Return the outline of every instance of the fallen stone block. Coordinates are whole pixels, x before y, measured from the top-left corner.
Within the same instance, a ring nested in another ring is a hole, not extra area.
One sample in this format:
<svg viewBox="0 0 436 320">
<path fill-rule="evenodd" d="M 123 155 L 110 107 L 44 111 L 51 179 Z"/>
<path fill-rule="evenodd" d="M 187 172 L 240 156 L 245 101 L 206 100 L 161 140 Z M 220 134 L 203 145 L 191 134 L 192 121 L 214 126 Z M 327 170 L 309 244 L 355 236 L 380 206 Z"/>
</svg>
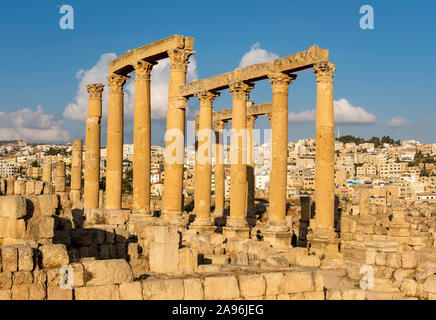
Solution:
<svg viewBox="0 0 436 320">
<path fill-rule="evenodd" d="M 169 273 L 174 272 L 178 269 L 179 265 L 179 247 L 178 243 L 164 243 L 152 242 L 151 244 L 149 258 L 150 267 L 150 271 L 160 273 Z"/>
<path fill-rule="evenodd" d="M 133 280 L 133 276 L 131 268 L 126 260 L 120 259 L 114 259 L 112 260 L 90 260 L 82 262 L 84 268 L 85 280 L 85 285 L 90 286 L 101 286 L 115 284 L 128 283 Z"/>
<path fill-rule="evenodd" d="M 44 269 L 55 268 L 69 265 L 69 259 L 65 245 L 61 244 L 48 244 L 40 247 L 39 249 L 42 254 L 42 265 Z"/>
<path fill-rule="evenodd" d="M 20 219 L 26 216 L 27 210 L 26 200 L 24 197 L 17 195 L 11 195 L 9 196 L 4 196 L 0 197 L 0 217 L 9 218 Z"/>
<path fill-rule="evenodd" d="M 206 277 L 203 284 L 204 288 L 204 300 L 213 300 L 234 299 L 239 297 L 239 289 L 237 279 L 233 276 L 217 276 L 213 277 Z"/>
<path fill-rule="evenodd" d="M 423 285 L 423 290 L 428 293 L 431 294 L 436 294 L 436 274 L 430 275 L 432 276 L 427 277 Z"/>
<path fill-rule="evenodd" d="M 180 238 L 180 237 L 177 231 L 177 227 L 175 226 L 170 225 L 168 226 L 155 226 L 154 230 L 155 230 L 154 242 L 159 243 L 172 243 L 179 244 Z"/>
<path fill-rule="evenodd" d="M 142 282 L 143 290 L 143 296 L 144 300 L 184 300 L 184 281 L 181 279 L 166 279 L 164 280 L 148 280 Z"/>
</svg>

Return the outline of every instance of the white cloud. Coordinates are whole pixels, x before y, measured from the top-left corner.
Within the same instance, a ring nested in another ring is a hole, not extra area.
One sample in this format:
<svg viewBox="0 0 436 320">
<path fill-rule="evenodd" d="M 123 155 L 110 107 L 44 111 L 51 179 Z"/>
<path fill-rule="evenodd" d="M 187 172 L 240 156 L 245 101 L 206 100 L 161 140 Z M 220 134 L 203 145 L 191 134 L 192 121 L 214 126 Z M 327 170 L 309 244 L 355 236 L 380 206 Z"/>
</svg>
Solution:
<svg viewBox="0 0 436 320">
<path fill-rule="evenodd" d="M 389 126 L 393 128 L 396 128 L 408 125 L 412 122 L 410 121 L 405 119 L 399 116 L 397 116 L 389 120 Z"/>
<path fill-rule="evenodd" d="M 63 124 L 62 120 L 56 120 L 54 115 L 44 114 L 43 108 L 41 106 L 37 106 L 35 111 L 29 108 L 25 108 L 17 111 L 8 113 L 4 112 L 0 112 L 0 136 L 2 140 L 16 140 L 20 139 L 28 141 L 45 141 L 62 142 L 67 141 L 70 139 L 68 130 L 62 128 Z"/>
<path fill-rule="evenodd" d="M 279 56 L 273 53 L 266 50 L 260 48 L 260 43 L 258 42 L 252 46 L 248 52 L 244 54 L 244 55 L 240 61 L 239 66 L 241 68 L 251 65 L 261 63 L 268 62 L 276 59 L 280 57 Z"/>
<path fill-rule="evenodd" d="M 334 101 L 334 114 L 336 123 L 353 124 L 368 124 L 376 122 L 376 117 L 362 108 L 357 106 L 352 106 L 347 99 L 342 98 Z M 289 113 L 288 117 L 288 121 L 292 123 L 306 122 L 310 122 L 315 121 L 316 114 L 316 110 L 305 110 L 298 113 Z"/>
<path fill-rule="evenodd" d="M 108 88 L 106 79 L 109 73 L 108 63 L 117 57 L 115 53 L 106 53 L 101 55 L 97 63 L 90 70 L 79 70 L 77 77 L 80 81 L 76 95 L 75 101 L 67 105 L 63 114 L 64 117 L 73 120 L 82 121 L 86 121 L 87 112 L 88 94 L 86 88 L 87 84 L 99 82 L 105 84 L 105 88 L 103 92 L 103 117 L 107 118 L 108 100 Z M 165 119 L 167 111 L 169 71 L 169 59 L 160 60 L 153 68 L 151 75 L 151 114 L 152 120 L 158 120 Z M 135 84 L 134 79 L 129 79 L 124 87 L 124 100 L 125 120 L 133 123 L 134 104 Z M 187 83 L 197 78 L 197 64 L 195 58 L 191 55 L 187 73 Z M 134 72 L 130 75 L 134 78 Z"/>
</svg>

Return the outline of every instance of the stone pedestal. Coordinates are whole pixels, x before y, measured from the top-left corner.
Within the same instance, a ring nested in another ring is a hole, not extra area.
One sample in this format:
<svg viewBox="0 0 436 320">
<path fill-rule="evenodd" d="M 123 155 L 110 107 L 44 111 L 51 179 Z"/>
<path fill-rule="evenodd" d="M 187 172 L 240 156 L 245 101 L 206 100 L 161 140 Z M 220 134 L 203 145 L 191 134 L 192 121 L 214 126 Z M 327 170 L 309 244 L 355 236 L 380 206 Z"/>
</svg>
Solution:
<svg viewBox="0 0 436 320">
<path fill-rule="evenodd" d="M 336 237 L 336 233 L 333 230 L 326 232 L 323 230 L 316 229 L 308 234 L 308 239 L 310 243 L 310 247 L 309 252 L 317 255 L 322 256 L 328 259 L 332 259 L 339 258 L 342 256 L 339 252 L 339 245 L 340 239 Z"/>
</svg>

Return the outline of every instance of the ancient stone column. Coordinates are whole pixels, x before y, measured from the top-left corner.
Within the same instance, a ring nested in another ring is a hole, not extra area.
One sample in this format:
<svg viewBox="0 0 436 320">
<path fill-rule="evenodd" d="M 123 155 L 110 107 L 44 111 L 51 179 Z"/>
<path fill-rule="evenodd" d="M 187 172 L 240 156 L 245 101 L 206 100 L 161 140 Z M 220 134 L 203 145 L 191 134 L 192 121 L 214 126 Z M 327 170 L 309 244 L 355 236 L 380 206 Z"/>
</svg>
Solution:
<svg viewBox="0 0 436 320">
<path fill-rule="evenodd" d="M 123 144 L 124 100 L 123 86 L 129 77 L 112 73 L 107 79 L 110 91 L 109 92 L 109 102 L 107 134 L 107 155 L 106 178 L 106 194 L 105 209 L 121 209 L 122 178 Z"/>
<path fill-rule="evenodd" d="M 194 95 L 200 100 L 199 130 L 198 131 L 198 151 L 196 154 L 196 160 L 197 168 L 196 173 L 199 177 L 194 181 L 197 185 L 195 189 L 196 198 L 195 207 L 196 218 L 191 227 L 198 228 L 204 231 L 210 231 L 213 229 L 210 217 L 211 199 L 211 182 L 212 142 L 212 104 L 215 98 L 218 94 L 208 91 L 202 91 Z"/>
<path fill-rule="evenodd" d="M 84 189 L 84 208 L 99 208 L 99 195 L 100 173 L 100 157 L 101 135 L 102 100 L 102 94 L 104 85 L 100 83 L 86 85 L 89 94 L 88 107 L 88 115 L 86 121 L 85 155 Z"/>
<path fill-rule="evenodd" d="M 231 147 L 231 174 L 230 197 L 230 216 L 227 220 L 226 227 L 234 230 L 241 229 L 246 229 L 247 224 L 245 215 L 246 211 L 246 178 L 247 156 L 247 106 L 246 108 L 247 95 L 254 86 L 243 82 L 234 82 L 229 85 L 229 91 L 233 97 L 232 120 Z"/>
<path fill-rule="evenodd" d="M 66 184 L 65 180 L 66 170 L 65 162 L 64 161 L 60 161 L 55 164 L 53 179 L 54 177 L 55 187 L 55 192 L 65 192 L 66 190 Z"/>
<path fill-rule="evenodd" d="M 214 170 L 215 192 L 215 204 L 214 217 L 221 217 L 224 211 L 225 195 L 225 177 L 224 158 L 223 135 L 223 130 L 227 123 L 227 121 L 217 121 L 214 123 L 215 135 L 215 163 Z"/>
<path fill-rule="evenodd" d="M 200 201 L 198 196 L 199 196 L 197 180 L 198 176 L 198 165 L 197 161 L 198 143 L 199 120 L 199 117 L 195 117 L 194 128 L 194 136 L 195 134 L 194 140 L 195 138 L 194 145 L 194 152 L 195 150 L 194 157 L 194 207 L 192 213 L 194 215 L 197 208 L 196 204 Z"/>
<path fill-rule="evenodd" d="M 366 186 L 361 186 L 359 189 L 359 199 L 360 197 L 359 206 L 359 215 L 362 217 L 368 216 L 370 212 L 370 199 L 369 188 Z"/>
<path fill-rule="evenodd" d="M 335 187 L 334 180 L 335 148 L 334 131 L 333 81 L 335 67 L 334 63 L 328 62 L 321 62 L 314 65 L 313 70 L 316 76 L 317 84 L 316 132 L 316 143 L 315 166 L 316 173 L 315 180 L 315 202 L 316 206 L 315 227 L 313 234 L 312 249 L 317 247 L 321 250 L 327 251 L 330 243 L 334 245 L 330 247 L 333 251 L 337 251 L 337 246 L 336 241 L 331 242 L 336 236 L 334 229 Z"/>
<path fill-rule="evenodd" d="M 134 145 L 133 154 L 133 210 L 140 213 L 150 214 L 150 181 L 151 159 L 151 106 L 150 83 L 150 74 L 154 63 L 143 61 L 139 61 L 135 66 L 135 95 L 134 118 L 134 126 L 133 141 Z"/>
<path fill-rule="evenodd" d="M 269 232 L 265 234 L 265 239 L 271 241 L 273 245 L 280 246 L 284 246 L 289 245 L 290 241 L 289 227 L 286 224 L 287 175 L 287 155 L 288 133 L 288 90 L 289 84 L 296 78 L 295 74 L 290 76 L 279 72 L 273 72 L 268 75 L 272 88 L 271 133 L 271 155 L 272 157 L 270 179 L 269 200 L 269 217 L 266 230 Z"/>
<path fill-rule="evenodd" d="M 246 203 L 247 209 L 247 216 L 250 224 L 255 224 L 255 208 L 254 204 L 255 192 L 255 177 L 254 173 L 255 169 L 254 158 L 254 130 L 255 122 L 257 118 L 256 116 L 247 116 L 247 136 L 248 140 L 247 141 L 248 145 L 247 148 L 248 152 L 247 159 L 248 157 L 247 170 L 247 205 Z"/>
<path fill-rule="evenodd" d="M 71 199 L 74 203 L 74 201 L 80 201 L 81 197 L 82 173 L 82 154 L 83 144 L 82 139 L 77 139 L 73 141 L 72 152 L 72 156 L 71 179 Z"/>
<path fill-rule="evenodd" d="M 50 161 L 48 161 L 43 164 L 43 174 L 42 181 L 49 185 L 52 185 L 52 162 Z"/>
<path fill-rule="evenodd" d="M 185 111 L 187 102 L 186 98 L 180 97 L 180 86 L 186 83 L 186 75 L 189 56 L 196 52 L 186 49 L 175 48 L 167 52 L 170 59 L 170 68 L 167 117 L 167 127 L 165 137 L 165 157 L 164 161 L 165 167 L 165 171 L 164 192 L 162 202 L 162 214 L 165 216 L 173 216 L 180 217 L 183 211 L 183 175 L 184 153 L 185 121 Z M 175 221 L 173 218 L 168 220 Z"/>
</svg>

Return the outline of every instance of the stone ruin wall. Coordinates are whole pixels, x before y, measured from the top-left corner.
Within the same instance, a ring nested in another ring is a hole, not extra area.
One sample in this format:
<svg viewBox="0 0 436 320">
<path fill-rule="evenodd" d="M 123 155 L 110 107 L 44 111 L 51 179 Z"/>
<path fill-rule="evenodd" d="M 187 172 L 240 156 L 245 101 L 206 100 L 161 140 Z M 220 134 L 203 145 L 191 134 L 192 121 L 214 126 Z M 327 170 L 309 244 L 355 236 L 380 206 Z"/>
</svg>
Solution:
<svg viewBox="0 0 436 320">
<path fill-rule="evenodd" d="M 245 239 L 227 238 L 221 234 L 210 232 L 197 233 L 180 227 L 163 225 L 157 217 L 152 221 L 136 220 L 125 210 L 114 211 L 102 216 L 99 211 L 84 217 L 82 208 L 77 208 L 66 193 L 28 194 L 22 192 L 22 182 L 17 181 L 20 187 L 13 187 L 22 195 L 12 195 L 2 188 L 0 198 L 0 299 L 145 299 L 348 299 L 436 299 L 435 229 L 436 211 L 427 205 L 410 206 L 406 209 L 401 205 L 391 208 L 372 208 L 370 214 L 362 220 L 358 211 L 345 208 L 341 221 L 341 244 L 342 258 L 332 259 L 309 254 L 307 249 L 303 247 L 281 249 L 273 248 L 268 243 Z M 359 287 L 361 276 L 359 272 L 364 264 L 374 269 L 374 289 L 364 290 Z M 74 289 L 61 289 L 60 284 L 61 276 L 60 268 L 70 265 L 74 271 Z"/>
</svg>

